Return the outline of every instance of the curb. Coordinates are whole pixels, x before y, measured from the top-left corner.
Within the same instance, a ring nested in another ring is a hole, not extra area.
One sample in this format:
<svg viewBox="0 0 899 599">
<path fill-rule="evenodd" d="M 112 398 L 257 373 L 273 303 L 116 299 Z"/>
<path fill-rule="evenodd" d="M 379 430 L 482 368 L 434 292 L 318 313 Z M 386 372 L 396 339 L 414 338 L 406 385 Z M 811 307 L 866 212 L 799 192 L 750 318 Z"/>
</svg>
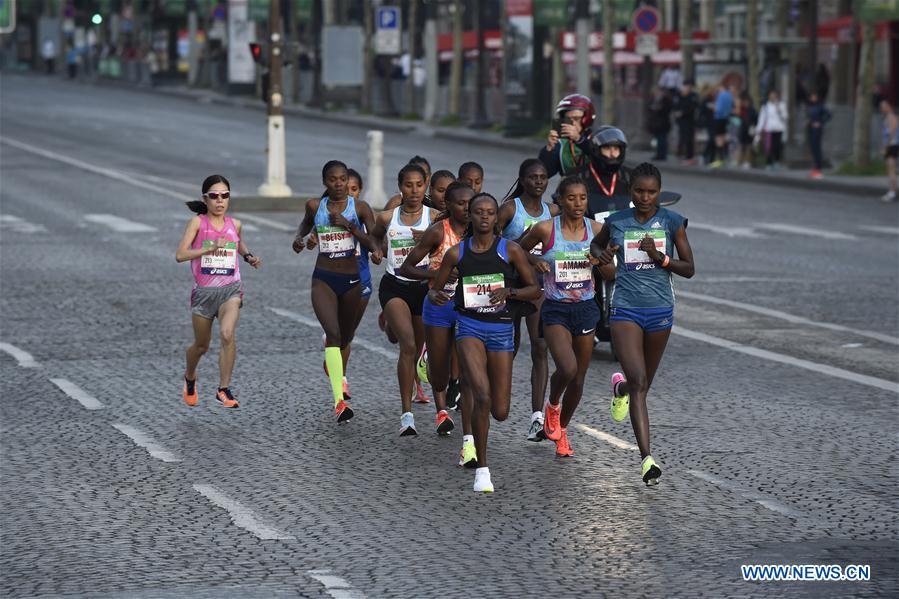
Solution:
<svg viewBox="0 0 899 599">
<path fill-rule="evenodd" d="M 401 121 L 392 118 L 329 111 L 301 106 L 284 106 L 284 113 L 301 117 L 402 133 L 416 132 L 426 137 L 473 143 L 506 149 L 523 151 L 536 155 L 542 140 L 523 138 L 508 138 L 496 133 L 455 128 L 428 124 L 421 121 Z M 662 169 L 668 172 L 733 181 L 737 181 L 831 193 L 850 193 L 862 195 L 880 195 L 886 188 L 885 184 L 878 185 L 867 181 L 852 182 L 832 179 L 815 180 L 798 176 L 781 176 L 769 174 L 763 171 L 722 168 L 714 169 L 662 163 Z M 143 87 L 129 83 L 99 79 L 92 84 L 122 88 L 145 93 L 155 93 L 199 102 L 233 106 L 263 111 L 267 108 L 260 100 L 221 95 L 216 93 L 168 87 Z"/>
</svg>

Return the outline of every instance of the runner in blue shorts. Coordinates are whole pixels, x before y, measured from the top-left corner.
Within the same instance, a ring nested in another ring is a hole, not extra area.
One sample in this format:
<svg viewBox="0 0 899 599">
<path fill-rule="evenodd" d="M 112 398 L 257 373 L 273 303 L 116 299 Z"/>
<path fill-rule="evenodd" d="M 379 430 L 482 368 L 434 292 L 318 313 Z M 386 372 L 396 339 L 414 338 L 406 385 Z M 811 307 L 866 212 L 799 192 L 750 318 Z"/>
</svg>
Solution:
<svg viewBox="0 0 899 599">
<path fill-rule="evenodd" d="M 541 309 L 543 332 L 556 368 L 550 380 L 550 394 L 545 410 L 544 434 L 547 438 L 556 442 L 556 455 L 567 458 L 574 454 L 568 439 L 568 425 L 582 397 L 585 377 L 589 366 L 593 348 L 593 334 L 600 315 L 594 299 L 595 292 L 591 266 L 598 261 L 590 255 L 590 242 L 601 229 L 601 225 L 585 216 L 588 201 L 586 184 L 577 176 L 568 176 L 560 182 L 557 195 L 562 214 L 535 225 L 522 241 L 522 249 L 529 250 L 540 243 L 543 249 L 542 257 L 536 262 L 539 271 L 545 273 L 543 277 L 545 299 Z"/>
<path fill-rule="evenodd" d="M 631 194 L 634 207 L 613 213 L 606 219 L 602 229 L 591 243 L 591 252 L 602 265 L 610 265 L 617 256 L 617 274 L 611 300 L 611 334 L 624 374 L 616 373 L 612 376 L 612 395 L 611 412 L 614 420 L 620 421 L 629 413 L 642 460 L 641 469 L 642 478 L 647 485 L 657 484 L 662 471 L 650 453 L 650 433 L 646 397 L 664 352 L 673 323 L 674 295 L 672 273 L 689 279 L 695 274 L 693 255 L 686 233 L 687 220 L 679 214 L 659 206 L 658 199 L 661 188 L 661 174 L 653 164 L 642 163 L 631 174 Z"/>
<path fill-rule="evenodd" d="M 539 297 L 540 289 L 526 253 L 515 243 L 502 238 L 499 234 L 497 218 L 498 206 L 496 200 L 488 194 L 482 193 L 474 196 L 469 203 L 470 228 L 460 243 L 447 251 L 429 294 L 430 301 L 437 306 L 445 305 L 451 297 L 443 290 L 455 268 L 458 278 L 453 300 L 458 314 L 456 329 L 456 341 L 463 379 L 474 395 L 472 425 L 478 463 L 473 489 L 477 492 L 494 492 L 487 461 L 487 439 L 491 413 L 498 422 L 508 417 L 510 407 L 513 348 L 512 301 L 533 301 Z M 512 287 L 517 274 L 519 288 Z"/>
</svg>

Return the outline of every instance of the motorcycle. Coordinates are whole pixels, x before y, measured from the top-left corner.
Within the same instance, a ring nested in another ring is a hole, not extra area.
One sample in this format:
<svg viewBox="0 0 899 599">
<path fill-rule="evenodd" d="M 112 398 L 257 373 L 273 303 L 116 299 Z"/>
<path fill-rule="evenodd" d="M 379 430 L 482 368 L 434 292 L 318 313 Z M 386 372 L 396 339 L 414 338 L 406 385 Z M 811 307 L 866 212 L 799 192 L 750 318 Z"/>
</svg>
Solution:
<svg viewBox="0 0 899 599">
<path fill-rule="evenodd" d="M 609 343 L 610 351 L 613 362 L 618 360 L 611 334 L 610 321 L 611 296 L 615 281 L 607 281 L 601 277 L 598 267 L 594 267 L 593 271 L 596 291 L 595 299 L 600 311 L 600 318 L 596 325 L 594 336 L 594 348 L 600 343 Z M 607 196 L 591 193 L 588 197 L 588 209 L 592 209 L 593 219 L 603 224 L 609 215 L 620 210 L 633 207 L 633 203 L 626 198 L 619 196 Z M 678 203 L 682 197 L 679 193 L 668 191 L 661 191 L 659 197 L 659 204 L 664 208 Z"/>
</svg>

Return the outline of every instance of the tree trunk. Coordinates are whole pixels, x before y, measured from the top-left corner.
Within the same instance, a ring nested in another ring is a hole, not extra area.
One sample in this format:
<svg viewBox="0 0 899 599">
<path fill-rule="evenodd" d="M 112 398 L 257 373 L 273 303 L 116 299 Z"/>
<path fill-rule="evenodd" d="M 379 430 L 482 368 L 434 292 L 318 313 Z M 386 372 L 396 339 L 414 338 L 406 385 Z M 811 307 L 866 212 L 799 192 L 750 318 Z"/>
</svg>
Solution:
<svg viewBox="0 0 899 599">
<path fill-rule="evenodd" d="M 679 13 L 679 34 L 681 42 L 681 57 L 682 63 L 681 70 L 682 76 L 684 81 L 694 80 L 694 46 L 683 44 L 692 40 L 692 7 L 693 3 L 692 0 L 680 0 Z"/>
<path fill-rule="evenodd" d="M 449 97 L 449 115 L 456 118 L 460 117 L 463 58 L 462 29 L 463 25 L 462 18 L 463 4 L 461 0 L 453 0 L 454 13 L 453 16 L 453 54 L 451 66 Z"/>
<path fill-rule="evenodd" d="M 760 75 L 758 45 L 758 23 L 759 19 L 758 8 L 758 0 L 747 0 L 746 42 L 746 46 L 748 69 L 748 90 L 753 103 L 754 107 L 758 108 L 761 104 L 760 97 Z"/>
<path fill-rule="evenodd" d="M 874 84 L 874 27 L 872 22 L 862 22 L 862 36 L 859 63 L 860 69 L 856 95 L 853 149 L 853 161 L 860 167 L 868 166 L 870 162 L 870 125 L 872 113 L 872 96 Z"/>
<path fill-rule="evenodd" d="M 564 68 L 562 56 L 562 50 L 556 42 L 552 46 L 552 104 L 554 108 L 565 94 L 565 81 Z M 550 31 L 551 38 L 553 41 L 560 39 L 560 31 L 558 27 L 552 27 Z"/>
<path fill-rule="evenodd" d="M 417 12 L 418 4 L 417 0 L 410 0 L 409 5 L 409 11 L 407 24 L 409 63 L 409 71 L 406 83 L 406 114 L 410 116 L 417 116 L 416 105 L 415 100 L 414 67 L 417 50 L 416 44 L 417 32 Z"/>
<path fill-rule="evenodd" d="M 614 52 L 613 45 L 614 23 L 614 5 L 613 0 L 603 0 L 602 10 L 603 30 L 603 52 L 604 60 L 602 76 L 602 100 L 603 104 L 602 111 L 602 124 L 611 124 L 615 122 L 615 111 L 614 104 L 615 100 L 614 83 Z"/>
</svg>

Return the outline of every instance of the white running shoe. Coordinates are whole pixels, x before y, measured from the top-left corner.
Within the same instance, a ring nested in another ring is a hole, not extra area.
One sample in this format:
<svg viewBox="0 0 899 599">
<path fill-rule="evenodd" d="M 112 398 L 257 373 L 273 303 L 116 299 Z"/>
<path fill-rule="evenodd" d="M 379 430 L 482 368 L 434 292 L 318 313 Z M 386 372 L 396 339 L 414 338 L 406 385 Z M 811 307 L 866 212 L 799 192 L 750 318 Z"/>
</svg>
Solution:
<svg viewBox="0 0 899 599">
<path fill-rule="evenodd" d="M 544 420 L 542 412 L 536 412 L 532 415 L 532 419 L 527 437 L 528 441 L 539 442 L 545 440 L 544 425 Z"/>
<path fill-rule="evenodd" d="M 494 489 L 490 475 L 489 468 L 483 467 L 476 470 L 473 490 L 478 493 L 493 493 Z"/>
<path fill-rule="evenodd" d="M 417 435 L 414 423 L 414 415 L 410 412 L 402 413 L 401 420 L 400 436 L 406 436 Z"/>
<path fill-rule="evenodd" d="M 887 203 L 892 202 L 896 200 L 896 193 L 892 191 L 889 191 L 886 193 L 880 198 L 882 202 Z"/>
</svg>

